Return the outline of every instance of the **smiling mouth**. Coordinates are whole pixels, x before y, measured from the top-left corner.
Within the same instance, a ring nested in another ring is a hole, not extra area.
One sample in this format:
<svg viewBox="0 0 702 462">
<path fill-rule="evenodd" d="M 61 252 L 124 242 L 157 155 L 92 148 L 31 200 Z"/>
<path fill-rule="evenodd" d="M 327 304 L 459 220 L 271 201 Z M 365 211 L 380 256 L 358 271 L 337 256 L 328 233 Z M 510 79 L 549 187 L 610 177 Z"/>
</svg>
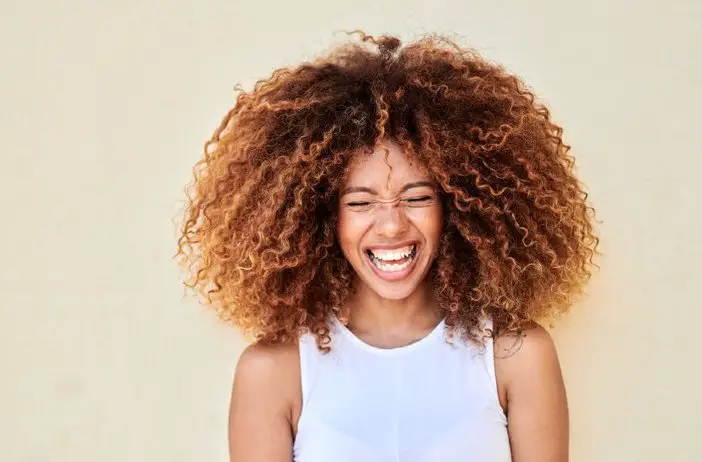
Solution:
<svg viewBox="0 0 702 462">
<path fill-rule="evenodd" d="M 417 245 L 413 244 L 403 248 L 391 250 L 379 249 L 367 249 L 366 251 L 372 264 L 380 271 L 387 273 L 394 273 L 402 271 L 408 268 L 415 259 L 417 251 Z"/>
</svg>

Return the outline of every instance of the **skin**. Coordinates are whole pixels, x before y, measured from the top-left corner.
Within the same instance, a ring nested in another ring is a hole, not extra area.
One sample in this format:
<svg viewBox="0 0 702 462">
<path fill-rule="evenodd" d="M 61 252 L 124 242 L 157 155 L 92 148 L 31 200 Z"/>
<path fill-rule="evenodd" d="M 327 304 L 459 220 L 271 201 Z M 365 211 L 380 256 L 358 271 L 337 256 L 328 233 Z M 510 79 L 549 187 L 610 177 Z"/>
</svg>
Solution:
<svg viewBox="0 0 702 462">
<path fill-rule="evenodd" d="M 351 166 L 340 198 L 337 234 L 342 251 L 357 273 L 356 294 L 348 301 L 350 329 L 365 342 L 378 347 L 391 348 L 409 344 L 428 334 L 440 320 L 441 315 L 425 280 L 441 233 L 442 210 L 431 179 L 420 169 L 410 163 L 398 145 L 388 141 L 384 145 L 389 151 L 386 159 L 384 150 L 377 148 L 370 157 L 359 157 Z M 508 428 L 513 462 L 566 462 L 568 458 L 568 411 L 564 384 L 554 343 L 546 330 L 535 324 L 521 333 L 502 336 L 495 340 L 495 361 L 499 399 L 508 419 Z M 302 407 L 297 345 L 272 345 L 253 344 L 243 352 L 237 365 L 231 397 L 229 420 L 230 461 L 291 462 L 294 437 Z M 418 246 L 415 267 L 402 281 L 385 281 L 374 273 L 364 253 L 368 247 L 402 244 L 414 241 Z"/>
<path fill-rule="evenodd" d="M 340 247 L 357 274 L 356 293 L 347 303 L 350 310 L 349 328 L 364 341 L 375 346 L 393 348 L 425 336 L 440 320 L 442 315 L 438 310 L 425 277 L 431 265 L 441 233 L 443 215 L 440 202 L 431 178 L 409 163 L 398 145 L 388 141 L 384 145 L 388 150 L 387 161 L 383 149 L 377 149 L 369 158 L 359 157 L 351 166 L 340 198 L 337 234 Z M 375 274 L 365 250 L 387 246 L 396 248 L 414 242 L 417 247 L 413 271 L 404 280 L 390 282 L 383 280 Z"/>
</svg>

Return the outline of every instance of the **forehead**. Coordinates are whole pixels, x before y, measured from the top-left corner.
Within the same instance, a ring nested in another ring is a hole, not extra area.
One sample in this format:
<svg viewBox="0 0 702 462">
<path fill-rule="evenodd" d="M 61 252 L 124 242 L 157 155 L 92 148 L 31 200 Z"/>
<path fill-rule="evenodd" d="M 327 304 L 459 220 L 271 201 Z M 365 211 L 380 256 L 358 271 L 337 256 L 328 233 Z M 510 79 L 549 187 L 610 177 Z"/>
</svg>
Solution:
<svg viewBox="0 0 702 462">
<path fill-rule="evenodd" d="M 380 190 L 397 190 L 408 182 L 423 181 L 431 181 L 431 176 L 415 160 L 408 158 L 403 148 L 394 141 L 387 140 L 380 146 L 376 146 L 371 154 L 358 153 L 349 166 L 345 179 L 345 186 L 365 186 Z"/>
</svg>

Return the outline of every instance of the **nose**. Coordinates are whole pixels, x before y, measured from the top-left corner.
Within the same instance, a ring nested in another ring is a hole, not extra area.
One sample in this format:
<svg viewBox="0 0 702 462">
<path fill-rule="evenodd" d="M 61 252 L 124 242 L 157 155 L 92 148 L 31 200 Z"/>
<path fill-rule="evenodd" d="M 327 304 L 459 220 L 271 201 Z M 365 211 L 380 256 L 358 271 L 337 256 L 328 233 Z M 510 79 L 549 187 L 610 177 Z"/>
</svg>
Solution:
<svg viewBox="0 0 702 462">
<path fill-rule="evenodd" d="M 399 206 L 396 204 L 385 204 L 378 209 L 376 213 L 375 227 L 378 234 L 389 238 L 393 238 L 401 235 L 406 231 L 408 224 L 407 218 L 405 214 L 404 207 Z"/>
</svg>

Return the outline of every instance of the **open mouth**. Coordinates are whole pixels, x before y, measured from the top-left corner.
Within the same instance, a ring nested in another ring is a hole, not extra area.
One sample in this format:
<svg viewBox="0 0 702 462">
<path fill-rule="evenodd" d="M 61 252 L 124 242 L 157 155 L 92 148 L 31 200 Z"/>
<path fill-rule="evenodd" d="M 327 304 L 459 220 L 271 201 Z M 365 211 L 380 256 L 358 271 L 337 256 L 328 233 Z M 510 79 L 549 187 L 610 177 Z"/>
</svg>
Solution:
<svg viewBox="0 0 702 462">
<path fill-rule="evenodd" d="M 384 273 L 398 273 L 410 267 L 416 256 L 417 250 L 417 245 L 413 244 L 402 248 L 392 249 L 367 249 L 366 251 L 373 266 L 378 270 Z"/>
</svg>

